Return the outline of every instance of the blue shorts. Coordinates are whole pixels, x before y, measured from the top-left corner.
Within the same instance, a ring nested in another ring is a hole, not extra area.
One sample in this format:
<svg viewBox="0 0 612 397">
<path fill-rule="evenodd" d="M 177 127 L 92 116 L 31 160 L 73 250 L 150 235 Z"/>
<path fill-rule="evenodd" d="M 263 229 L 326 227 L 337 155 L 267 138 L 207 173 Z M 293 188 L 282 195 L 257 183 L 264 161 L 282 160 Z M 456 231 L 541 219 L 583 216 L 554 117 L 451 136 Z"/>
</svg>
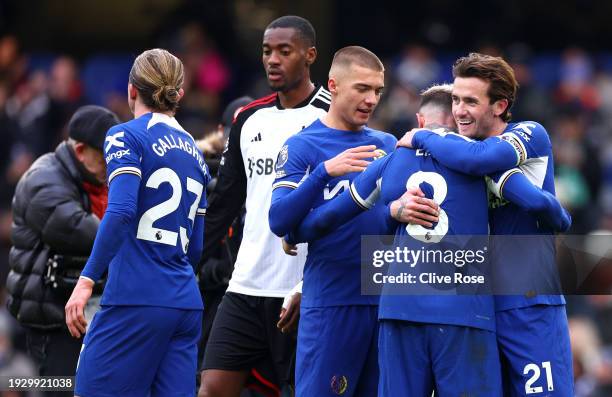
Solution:
<svg viewBox="0 0 612 397">
<path fill-rule="evenodd" d="M 451 325 L 417 323 L 397 320 L 381 320 L 379 335 L 379 353 L 380 379 L 378 397 L 395 397 L 399 396 L 422 397 L 430 397 L 434 390 L 438 396 L 502 397 L 501 373 L 495 333 L 490 331 L 475 328 Z"/>
<path fill-rule="evenodd" d="M 195 396 L 195 375 L 197 367 L 197 345 L 200 336 L 202 311 L 144 306 L 103 306 L 101 310 L 96 314 L 84 339 L 77 368 L 75 394 L 81 397 L 152 396 Z"/>
<path fill-rule="evenodd" d="M 344 397 L 355 396 L 371 397 L 376 395 L 378 380 L 377 346 L 378 322 L 378 306 L 350 306 L 307 308 L 302 307 L 300 316 L 296 362 L 296 396 L 315 396 L 319 397 L 340 395 Z"/>
<path fill-rule="evenodd" d="M 497 335 L 502 364 L 502 371 L 504 386 L 504 396 L 545 396 L 574 397 L 572 358 L 567 319 L 564 305 L 537 305 L 528 307 L 500 311 L 496 313 Z"/>
</svg>

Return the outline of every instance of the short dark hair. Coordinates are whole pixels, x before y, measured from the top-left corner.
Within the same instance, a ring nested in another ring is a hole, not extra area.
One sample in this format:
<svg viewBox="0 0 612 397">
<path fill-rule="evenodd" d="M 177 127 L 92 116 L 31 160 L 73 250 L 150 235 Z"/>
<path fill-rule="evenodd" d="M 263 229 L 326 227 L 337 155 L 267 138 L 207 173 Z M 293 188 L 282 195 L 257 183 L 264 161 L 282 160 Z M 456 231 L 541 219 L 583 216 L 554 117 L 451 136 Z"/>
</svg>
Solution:
<svg viewBox="0 0 612 397">
<path fill-rule="evenodd" d="M 311 23 L 304 18 L 297 16 L 291 15 L 283 16 L 272 21 L 266 28 L 266 30 L 270 29 L 281 28 L 291 28 L 295 30 L 303 41 L 310 47 L 314 47 L 316 44 L 316 35 L 315 30 Z"/>
<path fill-rule="evenodd" d="M 382 72 L 385 70 L 382 62 L 372 51 L 360 46 L 349 46 L 342 48 L 335 53 L 332 62 L 332 68 L 337 67 L 346 67 L 355 64 L 373 70 Z"/>
<path fill-rule="evenodd" d="M 458 59 L 453 66 L 453 76 L 465 78 L 472 77 L 481 79 L 490 83 L 487 94 L 491 103 L 505 98 L 508 102 L 508 107 L 500 116 L 503 121 L 508 122 L 511 118 L 510 110 L 515 100 L 518 87 L 518 83 L 513 70 L 509 64 L 502 58 L 478 53 L 470 53 L 469 55 Z"/>
<path fill-rule="evenodd" d="M 421 102 L 420 100 L 419 111 L 423 108 L 428 105 L 432 105 L 437 107 L 444 111 L 451 112 L 452 106 L 452 85 L 448 84 L 444 84 L 440 85 L 434 85 L 422 91 L 420 94 Z"/>
</svg>

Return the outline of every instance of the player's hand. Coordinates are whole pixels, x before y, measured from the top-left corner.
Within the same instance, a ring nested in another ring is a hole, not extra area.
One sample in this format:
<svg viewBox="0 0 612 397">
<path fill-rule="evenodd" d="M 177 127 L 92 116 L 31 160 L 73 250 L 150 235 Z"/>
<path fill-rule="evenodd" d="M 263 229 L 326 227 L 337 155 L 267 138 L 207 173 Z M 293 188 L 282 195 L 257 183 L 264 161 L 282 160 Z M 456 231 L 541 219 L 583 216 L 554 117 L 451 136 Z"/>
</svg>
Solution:
<svg viewBox="0 0 612 397">
<path fill-rule="evenodd" d="M 78 338 L 85 334 L 86 330 L 87 322 L 84 315 L 84 309 L 88 301 L 92 294 L 94 283 L 90 280 L 80 277 L 65 307 L 66 323 L 70 333 L 73 337 Z"/>
<path fill-rule="evenodd" d="M 417 187 L 408 189 L 398 200 L 391 202 L 390 207 L 391 216 L 400 223 L 406 223 L 420 225 L 426 227 L 432 227 L 434 223 L 438 221 L 439 207 L 433 200 L 426 198 L 421 189 Z"/>
<path fill-rule="evenodd" d="M 290 298 L 286 298 L 281 309 L 280 318 L 277 324 L 277 328 L 279 328 L 282 333 L 288 333 L 294 331 L 297 327 L 299 320 L 300 312 L 301 296 L 301 292 L 295 292 Z"/>
<path fill-rule="evenodd" d="M 296 256 L 298 251 L 297 246 L 292 244 L 289 244 L 283 237 L 282 240 L 282 245 L 284 252 L 288 255 L 292 256 Z"/>
<path fill-rule="evenodd" d="M 378 157 L 378 154 L 374 151 L 377 147 L 374 145 L 367 145 L 365 146 L 360 146 L 348 149 L 331 159 L 324 162 L 325 169 L 328 174 L 333 177 L 341 176 L 353 172 L 362 172 L 370 163 L 364 159 L 370 159 Z"/>
<path fill-rule="evenodd" d="M 400 147 L 413 148 L 412 143 L 413 138 L 416 133 L 420 131 L 424 131 L 426 129 L 418 128 L 414 128 L 411 130 L 406 132 L 402 138 L 397 142 L 396 147 Z"/>
</svg>

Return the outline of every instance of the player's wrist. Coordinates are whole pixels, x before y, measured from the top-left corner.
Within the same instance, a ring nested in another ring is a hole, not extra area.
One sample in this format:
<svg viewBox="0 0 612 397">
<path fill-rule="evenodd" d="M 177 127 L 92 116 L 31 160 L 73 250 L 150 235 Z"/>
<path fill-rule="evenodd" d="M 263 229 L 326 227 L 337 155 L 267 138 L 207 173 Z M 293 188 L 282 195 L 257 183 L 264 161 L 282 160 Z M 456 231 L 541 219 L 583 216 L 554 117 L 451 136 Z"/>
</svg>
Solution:
<svg viewBox="0 0 612 397">
<path fill-rule="evenodd" d="M 404 205 L 401 200 L 402 199 L 398 199 L 391 202 L 389 206 L 389 213 L 390 217 L 394 219 L 399 221 L 401 218 L 404 209 Z"/>
<path fill-rule="evenodd" d="M 283 237 L 283 238 L 286 243 L 290 245 L 296 245 L 297 243 L 295 240 L 295 239 L 292 232 L 290 232 Z"/>
<path fill-rule="evenodd" d="M 332 172 L 333 164 L 329 162 L 333 160 L 328 160 L 322 163 L 321 163 L 315 167 L 312 174 L 317 176 L 321 178 L 326 182 L 327 182 L 335 176 L 332 175 L 333 171 Z"/>
<path fill-rule="evenodd" d="M 82 275 L 79 277 L 78 284 L 82 287 L 93 288 L 94 284 L 95 286 L 95 282 L 92 278 Z"/>
</svg>

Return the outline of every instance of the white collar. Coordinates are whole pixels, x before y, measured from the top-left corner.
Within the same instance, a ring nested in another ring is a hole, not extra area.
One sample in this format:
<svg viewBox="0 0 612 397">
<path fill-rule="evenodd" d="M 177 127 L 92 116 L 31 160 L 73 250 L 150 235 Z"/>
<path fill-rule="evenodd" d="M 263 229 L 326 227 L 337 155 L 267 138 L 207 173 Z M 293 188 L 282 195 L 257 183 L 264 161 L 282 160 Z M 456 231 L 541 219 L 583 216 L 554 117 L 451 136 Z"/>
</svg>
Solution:
<svg viewBox="0 0 612 397">
<path fill-rule="evenodd" d="M 188 132 L 182 128 L 182 127 L 175 118 L 162 113 L 153 112 L 150 120 L 147 125 L 147 129 L 149 129 L 156 124 L 161 123 L 167 124 L 171 127 L 181 131 L 188 134 Z"/>
</svg>

